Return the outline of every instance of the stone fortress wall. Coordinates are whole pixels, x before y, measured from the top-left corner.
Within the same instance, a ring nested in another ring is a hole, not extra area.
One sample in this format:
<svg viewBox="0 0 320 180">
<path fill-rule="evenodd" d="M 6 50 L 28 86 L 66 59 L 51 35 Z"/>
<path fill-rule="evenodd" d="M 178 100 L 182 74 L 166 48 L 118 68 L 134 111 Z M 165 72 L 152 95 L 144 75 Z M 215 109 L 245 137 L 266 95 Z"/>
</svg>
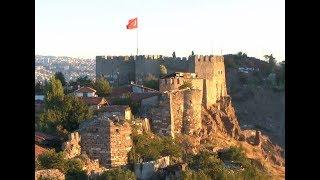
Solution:
<svg viewBox="0 0 320 180">
<path fill-rule="evenodd" d="M 128 73 L 134 73 L 134 78 L 136 82 L 141 82 L 146 76 L 151 75 L 159 77 L 161 64 L 166 65 L 169 74 L 173 72 L 181 72 L 185 74 L 182 76 L 169 76 L 159 80 L 159 87 L 162 94 L 158 106 L 151 109 L 149 113 L 151 118 L 152 129 L 158 134 L 174 136 L 176 133 L 191 134 L 201 128 L 201 106 L 209 107 L 214 105 L 220 100 L 227 95 L 225 75 L 225 69 L 223 56 L 201 56 L 195 55 L 188 58 L 176 58 L 176 59 L 158 56 L 152 56 L 108 57 L 106 58 L 97 56 L 96 60 L 97 62 L 97 75 L 105 73 L 106 77 L 114 72 L 115 66 L 121 66 L 121 64 L 126 63 L 124 66 L 130 69 L 121 76 L 125 77 L 129 77 Z M 192 83 L 192 89 L 179 90 L 179 88 L 186 80 Z M 125 83 L 133 78 L 127 80 L 121 79 L 121 82 Z M 110 64 L 110 69 L 104 69 L 107 65 L 105 64 Z"/>
<path fill-rule="evenodd" d="M 136 81 L 136 83 L 141 83 L 146 76 L 153 75 L 158 78 L 160 74 L 160 65 L 165 65 L 169 73 L 177 71 L 184 72 L 188 72 L 190 68 L 190 59 L 184 58 L 175 58 L 158 56 L 152 55 L 153 56 L 147 55 L 141 55 L 139 56 L 96 56 L 96 76 L 102 75 L 108 79 L 110 83 L 123 85 L 124 84 L 130 83 L 130 81 Z"/>
</svg>

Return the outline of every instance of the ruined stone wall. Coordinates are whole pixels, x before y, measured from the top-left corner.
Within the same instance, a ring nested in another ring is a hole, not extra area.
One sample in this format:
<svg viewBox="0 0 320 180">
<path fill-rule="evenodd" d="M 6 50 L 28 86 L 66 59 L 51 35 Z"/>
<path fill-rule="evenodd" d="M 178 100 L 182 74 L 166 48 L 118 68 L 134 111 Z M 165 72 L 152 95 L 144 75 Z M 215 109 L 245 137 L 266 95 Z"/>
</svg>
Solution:
<svg viewBox="0 0 320 180">
<path fill-rule="evenodd" d="M 98 159 L 101 164 L 106 167 L 114 167 L 127 164 L 127 154 L 130 150 L 132 146 L 132 141 L 130 137 L 131 132 L 131 128 L 128 122 L 119 123 L 115 123 L 105 116 L 102 116 L 89 123 L 80 130 L 81 138 L 81 146 L 83 151 L 92 159 Z"/>
<path fill-rule="evenodd" d="M 170 110 L 170 94 L 166 93 L 163 93 L 159 98 L 159 103 L 158 107 L 154 107 L 150 109 L 148 113 L 148 117 L 150 117 L 151 123 L 150 121 L 151 129 L 152 131 L 158 134 L 166 136 L 174 136 L 173 131 L 173 125 Z"/>
<path fill-rule="evenodd" d="M 128 154 L 132 147 L 132 141 L 130 136 L 131 134 L 131 129 L 130 124 L 126 122 L 122 125 L 117 124 L 113 123 L 110 123 L 110 143 L 111 163 L 111 167 L 115 167 L 127 164 L 128 160 Z"/>
<path fill-rule="evenodd" d="M 60 180 L 65 180 L 65 175 L 57 169 L 46 169 L 44 170 L 40 170 L 35 172 L 35 180 L 49 179 Z"/>
<path fill-rule="evenodd" d="M 62 148 L 65 153 L 67 158 L 69 159 L 79 155 L 81 154 L 81 147 L 79 143 L 80 143 L 81 138 L 78 132 L 73 132 L 75 133 L 70 133 L 69 138 L 68 136 L 68 141 L 67 141 L 62 144 Z"/>
</svg>

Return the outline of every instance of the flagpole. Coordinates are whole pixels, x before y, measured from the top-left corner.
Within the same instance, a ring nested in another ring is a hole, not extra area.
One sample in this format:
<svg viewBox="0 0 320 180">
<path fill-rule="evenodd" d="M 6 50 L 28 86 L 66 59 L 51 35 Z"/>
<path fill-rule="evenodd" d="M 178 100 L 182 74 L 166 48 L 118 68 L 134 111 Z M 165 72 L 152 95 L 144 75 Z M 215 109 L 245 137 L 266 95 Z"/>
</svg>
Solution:
<svg viewBox="0 0 320 180">
<path fill-rule="evenodd" d="M 138 55 L 138 27 L 137 29 L 136 37 L 137 49 L 137 57 Z"/>
</svg>

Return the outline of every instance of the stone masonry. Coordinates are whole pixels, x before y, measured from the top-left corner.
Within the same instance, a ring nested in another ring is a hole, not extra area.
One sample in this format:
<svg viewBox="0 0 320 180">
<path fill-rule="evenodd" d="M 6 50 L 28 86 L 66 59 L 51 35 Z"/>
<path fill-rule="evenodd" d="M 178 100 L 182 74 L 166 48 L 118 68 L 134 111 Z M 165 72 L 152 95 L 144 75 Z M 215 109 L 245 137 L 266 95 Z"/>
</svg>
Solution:
<svg viewBox="0 0 320 180">
<path fill-rule="evenodd" d="M 159 107 L 153 108 L 152 109 L 149 114 L 152 120 L 152 125 L 154 132 L 163 135 L 169 135 L 173 136 L 178 133 L 188 134 L 193 134 L 201 129 L 201 107 L 202 99 L 201 90 L 195 89 L 185 89 L 181 90 L 171 91 L 163 93 L 163 94 L 159 103 Z"/>
<path fill-rule="evenodd" d="M 46 169 L 44 170 L 40 170 L 35 172 L 35 180 L 49 179 L 50 180 L 50 179 L 59 180 L 65 180 L 65 175 L 57 169 Z"/>
<path fill-rule="evenodd" d="M 106 167 L 106 168 L 122 166 L 127 164 L 128 153 L 132 147 L 132 141 L 130 137 L 131 132 L 131 128 L 129 123 L 124 120 L 117 117 L 110 117 L 103 115 L 93 120 L 82 126 L 80 130 L 81 138 L 81 143 L 82 151 L 88 155 L 90 159 L 98 159 L 102 166 Z"/>
<path fill-rule="evenodd" d="M 190 74 L 186 72 L 182 73 L 182 72 L 178 73 L 174 76 L 169 76 L 159 79 L 160 92 L 176 90 L 185 82 L 190 82 L 194 89 L 198 89 L 202 91 L 202 99 L 203 103 L 206 107 L 210 107 L 216 103 L 224 97 L 227 96 L 224 61 L 223 56 L 194 56 L 194 64 Z"/>
<path fill-rule="evenodd" d="M 69 137 L 68 141 L 67 141 L 62 144 L 62 148 L 65 153 L 66 153 L 66 157 L 69 159 L 77 156 L 81 154 L 81 148 L 80 143 L 79 145 L 81 139 L 79 134 L 78 132 L 74 132 L 69 135 Z"/>
</svg>

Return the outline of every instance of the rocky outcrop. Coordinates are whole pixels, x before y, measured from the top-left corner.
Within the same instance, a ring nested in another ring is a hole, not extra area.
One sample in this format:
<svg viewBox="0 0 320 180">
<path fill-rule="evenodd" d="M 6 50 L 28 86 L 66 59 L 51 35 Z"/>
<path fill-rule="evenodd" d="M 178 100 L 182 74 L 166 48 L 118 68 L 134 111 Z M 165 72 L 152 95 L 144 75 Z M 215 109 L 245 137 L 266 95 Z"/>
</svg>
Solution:
<svg viewBox="0 0 320 180">
<path fill-rule="evenodd" d="M 244 137 L 241 131 L 237 118 L 235 114 L 235 111 L 232 105 L 230 97 L 225 97 L 215 106 L 213 106 L 207 109 L 204 107 L 202 107 L 202 124 L 203 124 L 202 128 L 203 136 L 209 136 L 213 133 L 218 133 L 216 132 L 225 133 L 229 135 L 229 136 L 238 140 L 244 140 Z"/>
<path fill-rule="evenodd" d="M 40 170 L 35 172 L 35 180 L 49 179 L 60 180 L 65 180 L 65 175 L 57 169 L 46 169 L 44 170 Z"/>
</svg>

